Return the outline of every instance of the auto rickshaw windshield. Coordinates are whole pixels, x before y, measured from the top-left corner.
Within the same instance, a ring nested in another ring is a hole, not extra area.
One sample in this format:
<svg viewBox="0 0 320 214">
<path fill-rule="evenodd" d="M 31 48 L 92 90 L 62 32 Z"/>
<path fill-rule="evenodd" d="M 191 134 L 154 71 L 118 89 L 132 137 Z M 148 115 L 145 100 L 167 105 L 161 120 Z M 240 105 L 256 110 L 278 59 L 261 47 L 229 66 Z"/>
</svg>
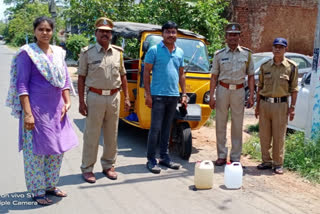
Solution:
<svg viewBox="0 0 320 214">
<path fill-rule="evenodd" d="M 207 51 L 207 49 L 205 45 L 202 41 L 193 39 L 183 38 L 177 38 L 176 45 L 182 49 L 183 49 L 184 53 L 185 72 L 204 73 L 209 73 L 209 61 Z M 146 37 L 146 41 L 149 43 L 149 47 L 153 47 L 152 46 L 157 44 L 164 39 L 159 35 L 150 35 Z"/>
</svg>

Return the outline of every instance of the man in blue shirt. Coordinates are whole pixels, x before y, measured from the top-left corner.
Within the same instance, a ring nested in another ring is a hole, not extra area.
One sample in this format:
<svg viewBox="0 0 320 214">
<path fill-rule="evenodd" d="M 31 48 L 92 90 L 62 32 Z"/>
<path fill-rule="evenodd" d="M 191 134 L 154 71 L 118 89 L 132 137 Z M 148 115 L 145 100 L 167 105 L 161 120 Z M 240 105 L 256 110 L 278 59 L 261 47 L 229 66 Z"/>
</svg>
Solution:
<svg viewBox="0 0 320 214">
<path fill-rule="evenodd" d="M 177 31 L 178 27 L 176 23 L 169 21 L 162 26 L 162 34 L 163 40 L 157 45 L 150 48 L 147 53 L 145 59 L 144 77 L 145 95 L 145 104 L 150 108 L 152 108 L 151 115 L 151 127 L 149 131 L 147 147 L 147 168 L 153 173 L 160 173 L 161 169 L 158 165 L 157 161 L 155 157 L 157 144 L 159 141 L 160 147 L 160 157 L 159 164 L 174 169 L 179 169 L 180 165 L 171 161 L 168 152 L 169 138 L 171 125 L 175 114 L 177 104 L 180 96 L 178 82 L 182 91 L 182 97 L 181 102 L 186 108 L 187 104 L 187 98 L 185 86 L 185 78 L 183 57 L 184 53 L 182 49 L 176 46 L 175 42 L 177 38 Z M 151 91 L 150 88 L 150 73 L 152 69 L 152 74 Z"/>
</svg>

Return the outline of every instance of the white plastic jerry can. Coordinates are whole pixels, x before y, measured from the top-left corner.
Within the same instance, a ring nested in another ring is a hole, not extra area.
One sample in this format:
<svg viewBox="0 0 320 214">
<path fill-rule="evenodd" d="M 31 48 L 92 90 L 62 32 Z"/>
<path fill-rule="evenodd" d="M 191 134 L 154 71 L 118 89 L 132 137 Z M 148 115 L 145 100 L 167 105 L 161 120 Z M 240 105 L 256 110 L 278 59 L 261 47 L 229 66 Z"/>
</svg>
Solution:
<svg viewBox="0 0 320 214">
<path fill-rule="evenodd" d="M 196 188 L 199 189 L 211 189 L 213 185 L 213 174 L 214 168 L 213 164 L 211 160 L 204 160 L 202 161 L 197 161 L 195 166 L 195 170 L 194 183 Z"/>
<path fill-rule="evenodd" d="M 243 170 L 240 162 L 236 162 L 230 163 L 230 162 L 226 164 L 224 171 L 224 183 L 227 189 L 237 189 L 241 188 L 242 184 L 243 174 Z"/>
</svg>

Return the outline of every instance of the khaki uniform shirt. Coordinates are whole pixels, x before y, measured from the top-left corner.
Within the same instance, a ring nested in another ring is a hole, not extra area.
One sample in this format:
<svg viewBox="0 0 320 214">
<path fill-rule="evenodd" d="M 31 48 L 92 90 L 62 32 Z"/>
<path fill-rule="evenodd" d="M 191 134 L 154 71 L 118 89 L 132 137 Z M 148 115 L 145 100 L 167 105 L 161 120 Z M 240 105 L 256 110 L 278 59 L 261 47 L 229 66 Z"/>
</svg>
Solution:
<svg viewBox="0 0 320 214">
<path fill-rule="evenodd" d="M 225 83 L 234 84 L 240 84 L 245 82 L 245 75 L 254 75 L 254 66 L 251 51 L 248 49 L 238 46 L 233 52 L 227 45 L 227 47 L 216 52 L 213 61 L 211 73 L 218 76 L 218 81 L 221 81 Z"/>
<path fill-rule="evenodd" d="M 78 74 L 82 76 L 86 76 L 85 83 L 87 87 L 93 87 L 99 89 L 113 89 L 121 87 L 121 76 L 126 74 L 121 52 L 120 48 L 110 45 L 106 51 L 101 45 L 97 44 L 83 48 L 80 55 L 79 66 Z"/>
<path fill-rule="evenodd" d="M 280 65 L 276 65 L 273 59 L 271 59 L 265 63 L 261 65 L 260 70 L 258 87 L 260 88 L 260 95 L 267 97 L 280 97 L 289 96 L 293 92 L 298 91 L 298 68 L 296 63 L 286 58 L 284 58 Z"/>
</svg>

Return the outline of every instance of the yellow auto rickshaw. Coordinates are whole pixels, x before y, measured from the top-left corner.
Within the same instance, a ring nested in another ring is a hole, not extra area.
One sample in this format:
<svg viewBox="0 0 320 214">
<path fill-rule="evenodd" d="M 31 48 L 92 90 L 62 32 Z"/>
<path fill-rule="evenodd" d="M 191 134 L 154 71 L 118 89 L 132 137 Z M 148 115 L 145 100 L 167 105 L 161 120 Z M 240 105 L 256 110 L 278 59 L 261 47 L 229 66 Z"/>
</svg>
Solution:
<svg viewBox="0 0 320 214">
<path fill-rule="evenodd" d="M 179 150 L 180 156 L 184 159 L 189 159 L 192 151 L 192 137 L 191 130 L 198 129 L 205 123 L 210 116 L 211 110 L 208 104 L 210 96 L 209 91 L 210 79 L 208 55 L 206 45 L 207 41 L 204 37 L 187 30 L 179 29 L 176 42 L 179 47 L 183 49 L 184 55 L 186 78 L 186 89 L 189 99 L 187 111 L 187 115 L 183 116 L 179 113 L 179 105 L 178 103 L 176 116 L 171 128 L 171 141 Z M 143 129 L 149 129 L 151 124 L 151 109 L 145 105 L 145 93 L 143 81 L 144 57 L 148 49 L 152 46 L 157 44 L 162 40 L 161 31 L 161 26 L 149 24 L 126 22 L 114 22 L 113 35 L 112 44 L 121 45 L 124 49 L 124 62 L 127 73 L 128 87 L 131 105 L 130 112 L 124 111 L 123 101 L 123 95 L 121 91 L 121 98 L 120 117 L 124 122 Z"/>
</svg>

